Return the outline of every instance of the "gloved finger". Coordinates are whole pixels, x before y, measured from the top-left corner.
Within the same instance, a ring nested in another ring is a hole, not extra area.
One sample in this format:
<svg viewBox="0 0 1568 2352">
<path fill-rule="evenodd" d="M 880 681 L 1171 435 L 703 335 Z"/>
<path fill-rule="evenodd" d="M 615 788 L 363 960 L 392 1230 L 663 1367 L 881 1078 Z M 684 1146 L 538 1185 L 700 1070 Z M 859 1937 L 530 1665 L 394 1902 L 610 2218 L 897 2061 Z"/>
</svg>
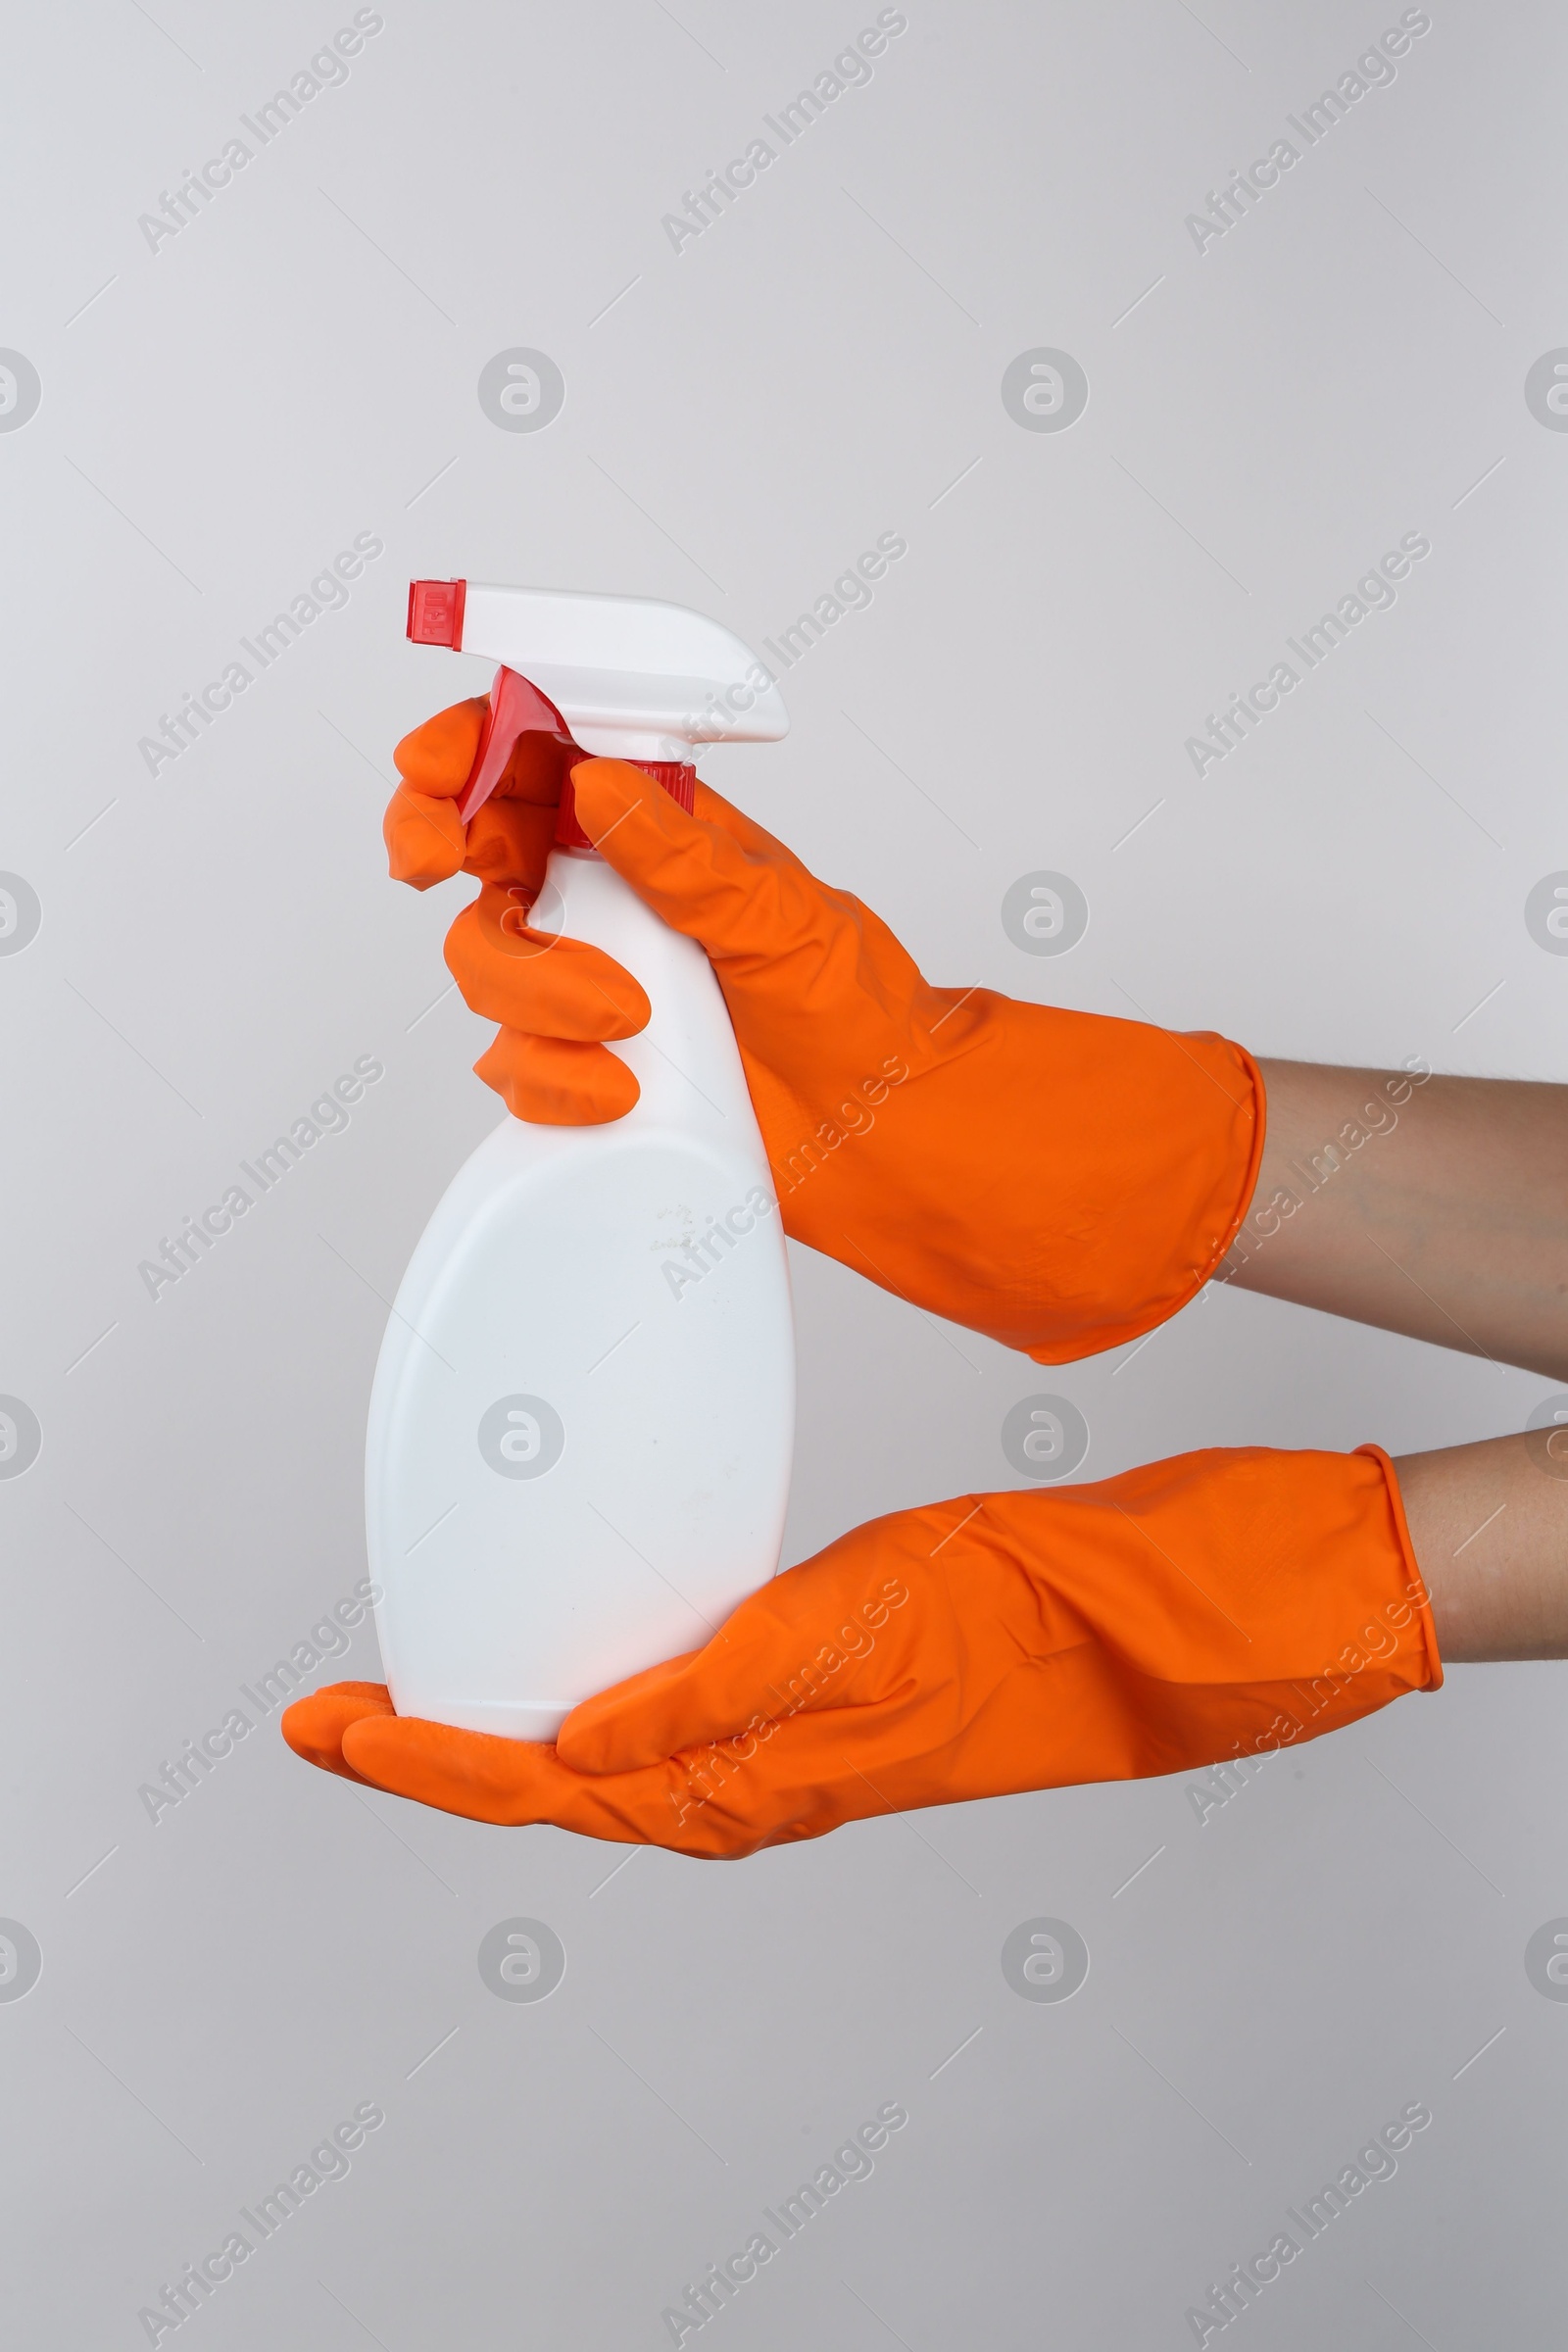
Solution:
<svg viewBox="0 0 1568 2352">
<path fill-rule="evenodd" d="M 422 890 L 462 869 L 491 880 L 524 885 L 531 893 L 539 888 L 552 840 L 557 803 L 577 748 L 555 736 L 531 729 L 517 738 L 496 790 L 465 831 L 454 806 L 471 771 L 488 704 L 486 698 L 473 698 L 437 713 L 399 742 L 394 757 L 402 781 L 388 808 L 383 825 L 393 876 Z"/>
<path fill-rule="evenodd" d="M 531 899 L 541 887 L 553 842 L 558 805 L 570 763 L 579 757 L 575 745 L 540 731 L 528 731 L 517 738 L 496 790 L 468 822 L 465 869 L 484 880 L 521 886 Z"/>
<path fill-rule="evenodd" d="M 651 1009 L 646 994 L 634 978 L 598 948 L 557 935 L 529 931 L 521 906 L 507 891 L 488 883 L 452 925 L 445 944 L 446 960 L 469 1007 L 482 1016 L 538 1036 L 602 1041 L 631 1036 L 647 1025 Z"/>
<path fill-rule="evenodd" d="M 400 786 L 389 802 L 383 819 L 383 837 L 387 850 L 390 876 L 421 891 L 460 872 L 467 853 L 466 833 L 454 803 Z"/>
<path fill-rule="evenodd" d="M 639 1083 L 625 1063 L 603 1044 L 545 1037 L 504 1027 L 473 1066 L 475 1073 L 503 1099 L 514 1117 L 531 1123 L 575 1126 L 609 1123 L 625 1115 L 639 1100 Z"/>
<path fill-rule="evenodd" d="M 787 992 L 794 1010 L 809 1013 L 812 978 L 836 957 L 859 954 L 857 933 L 874 932 L 879 963 L 878 992 L 885 994 L 890 980 L 905 995 L 925 988 L 916 966 L 879 919 L 851 896 L 826 887 L 788 850 L 702 785 L 696 811 L 690 814 L 640 770 L 623 761 L 598 759 L 580 761 L 571 771 L 578 819 L 604 857 L 670 926 L 697 940 L 720 967 L 771 969 L 788 957 Z"/>
<path fill-rule="evenodd" d="M 674 1826 L 675 1814 L 663 1786 L 654 1787 L 654 1776 L 631 1776 L 633 1788 L 584 1782 L 561 1763 L 551 1745 L 466 1732 L 419 1718 L 364 1717 L 345 1733 L 344 1754 L 361 1778 L 388 1791 L 473 1820 L 504 1826 L 549 1824 L 618 1842 L 650 1842 L 663 1812 Z"/>
<path fill-rule="evenodd" d="M 344 1754 L 358 1778 L 384 1790 L 466 1818 L 510 1827 L 546 1824 L 606 1841 L 654 1844 L 703 1859 L 740 1859 L 764 1845 L 820 1834 L 858 1814 L 885 1808 L 868 1783 L 813 1752 L 781 1771 L 770 1754 L 766 1768 L 720 1770 L 675 1762 L 613 1777 L 584 1778 L 563 1764 L 553 1746 L 463 1732 L 417 1718 L 363 1717 L 345 1733 Z M 821 1787 L 821 1775 L 830 1769 L 838 1786 Z"/>
<path fill-rule="evenodd" d="M 456 799 L 461 793 L 472 766 L 489 702 L 486 697 L 471 698 L 443 710 L 402 738 L 394 750 L 394 763 L 402 780 L 415 792 L 428 797 Z"/>
<path fill-rule="evenodd" d="M 563 784 L 575 763 L 583 757 L 580 750 L 570 739 L 538 729 L 527 729 L 517 737 L 492 798 L 504 802 L 512 801 L 554 809 L 560 801 Z"/>
<path fill-rule="evenodd" d="M 351 1725 L 369 1716 L 391 1716 L 394 1708 L 384 1684 L 353 1681 L 322 1688 L 285 1709 L 280 1726 L 284 1739 L 296 1754 L 319 1768 L 357 1782 L 363 1777 L 343 1760 L 342 1737 Z"/>
<path fill-rule="evenodd" d="M 395 748 L 394 762 L 405 783 L 414 791 L 436 798 L 459 798 L 471 773 L 490 698 L 476 697 L 447 708 L 405 736 Z M 567 739 L 530 728 L 517 737 L 493 796 L 553 808 L 559 800 L 562 781 L 582 753 Z"/>
<path fill-rule="evenodd" d="M 395 748 L 394 762 L 402 780 L 387 807 L 382 825 L 392 877 L 422 890 L 461 871 L 466 852 L 465 829 L 454 805 L 472 765 L 487 706 L 484 698 L 472 698 L 442 710 L 404 737 Z"/>
<path fill-rule="evenodd" d="M 558 1741 L 563 1760 L 581 1772 L 621 1774 L 712 1742 L 765 1737 L 761 1726 L 788 1722 L 804 1711 L 872 1707 L 900 1682 L 906 1643 L 897 1617 L 911 1595 L 900 1554 L 907 1548 L 909 1577 L 927 1538 L 935 1545 L 955 1510 L 951 1504 L 857 1528 L 808 1561 L 779 1575 L 742 1601 L 704 1648 L 656 1666 L 583 1701 L 565 1718 Z"/>
<path fill-rule="evenodd" d="M 505 800 L 494 796 L 478 809 L 467 825 L 463 869 L 483 881 L 521 889 L 531 901 L 544 882 L 547 861 L 553 845 L 556 811 L 554 804 L 537 805 L 523 800 Z"/>
</svg>

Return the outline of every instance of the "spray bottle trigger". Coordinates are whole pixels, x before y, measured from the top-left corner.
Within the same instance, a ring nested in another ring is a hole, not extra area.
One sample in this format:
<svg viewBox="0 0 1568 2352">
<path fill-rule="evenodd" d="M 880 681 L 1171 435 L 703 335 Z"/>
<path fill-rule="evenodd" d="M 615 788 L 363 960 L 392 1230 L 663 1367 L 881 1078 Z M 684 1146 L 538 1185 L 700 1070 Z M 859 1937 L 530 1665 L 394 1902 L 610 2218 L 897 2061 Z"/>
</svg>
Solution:
<svg viewBox="0 0 1568 2352">
<path fill-rule="evenodd" d="M 466 824 L 493 793 L 501 779 L 519 736 L 528 731 L 543 731 L 569 745 L 570 730 L 555 706 L 526 679 L 504 664 L 496 672 L 472 766 L 457 806 L 458 818 Z"/>
</svg>

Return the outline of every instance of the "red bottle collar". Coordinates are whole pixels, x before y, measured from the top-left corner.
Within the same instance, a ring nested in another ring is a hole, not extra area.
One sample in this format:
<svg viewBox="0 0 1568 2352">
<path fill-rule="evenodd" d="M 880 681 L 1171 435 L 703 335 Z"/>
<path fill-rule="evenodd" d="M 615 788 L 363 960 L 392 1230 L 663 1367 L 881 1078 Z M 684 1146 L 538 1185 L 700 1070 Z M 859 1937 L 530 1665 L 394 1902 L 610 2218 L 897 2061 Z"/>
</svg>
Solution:
<svg viewBox="0 0 1568 2352">
<path fill-rule="evenodd" d="M 694 808 L 696 770 L 690 763 L 634 760 L 629 762 L 654 779 L 689 814 Z M 573 785 L 569 774 L 563 785 L 554 838 L 558 846 L 591 850 L 594 846 L 576 816 Z"/>
</svg>

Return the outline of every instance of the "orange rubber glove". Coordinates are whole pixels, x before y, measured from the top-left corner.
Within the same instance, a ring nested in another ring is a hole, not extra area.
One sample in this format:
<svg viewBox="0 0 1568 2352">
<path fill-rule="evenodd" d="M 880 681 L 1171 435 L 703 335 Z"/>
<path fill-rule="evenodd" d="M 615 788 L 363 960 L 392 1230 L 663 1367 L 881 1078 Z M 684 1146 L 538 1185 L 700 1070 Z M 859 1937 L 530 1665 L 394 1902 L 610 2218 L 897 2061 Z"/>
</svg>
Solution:
<svg viewBox="0 0 1568 2352">
<path fill-rule="evenodd" d="M 543 878 L 555 799 L 569 769 L 578 819 L 609 860 L 662 918 L 706 949 L 725 997 L 789 1233 L 920 1306 L 1054 1364 L 1137 1338 L 1184 1305 L 1219 1264 L 1250 1204 L 1263 1140 L 1263 1086 L 1250 1055 L 1222 1039 L 928 984 L 887 927 L 855 897 L 820 884 L 787 849 L 699 782 L 693 816 L 632 764 L 580 758 L 561 737 L 523 736 L 498 794 L 464 832 L 453 807 L 472 760 L 484 706 L 476 701 L 439 714 L 397 747 L 404 783 L 386 819 L 393 873 L 422 888 L 463 866 L 484 885 L 448 935 L 447 959 L 470 1007 L 504 1026 L 476 1069 L 523 1119 L 579 1124 L 620 1116 L 637 1098 L 636 1080 L 606 1043 L 637 1032 L 649 1012 L 638 983 L 599 950 L 530 932 L 524 914 Z"/>
<path fill-rule="evenodd" d="M 1199 1451 L 1081 1487 L 960 1497 L 867 1523 L 748 1597 L 703 1649 L 644 1672 L 575 1708 L 554 1746 L 509 1740 L 396 1716 L 381 1685 L 337 1684 L 295 1703 L 282 1719 L 295 1752 L 330 1771 L 471 1819 L 507 1825 L 547 1823 L 612 1841 L 653 1843 L 706 1858 L 732 1858 L 881 1813 L 1065 1785 L 1165 1774 L 1264 1752 L 1341 1726 L 1442 1677 L 1435 1633 L 1388 1457 L 1370 1446 L 1353 1455 L 1247 1449 Z"/>
</svg>

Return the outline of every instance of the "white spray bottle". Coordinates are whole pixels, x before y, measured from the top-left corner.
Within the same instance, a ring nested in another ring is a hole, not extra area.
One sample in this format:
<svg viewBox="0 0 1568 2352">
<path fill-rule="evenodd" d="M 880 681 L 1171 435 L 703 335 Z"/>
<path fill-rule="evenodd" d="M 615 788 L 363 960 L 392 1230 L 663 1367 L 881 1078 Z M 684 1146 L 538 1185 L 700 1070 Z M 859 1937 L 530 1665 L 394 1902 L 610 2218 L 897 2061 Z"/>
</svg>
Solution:
<svg viewBox="0 0 1568 2352">
<path fill-rule="evenodd" d="M 637 977 L 653 1009 L 646 1029 L 616 1046 L 642 1090 L 622 1119 L 587 1128 L 530 1125 L 508 1115 L 459 1171 L 417 1245 L 395 1300 L 372 1386 L 367 1451 L 368 1543 L 383 1666 L 397 1712 L 515 1739 L 550 1740 L 575 1702 L 626 1675 L 698 1645 L 778 1566 L 794 1439 L 794 1345 L 786 1251 L 768 1166 L 721 994 L 703 950 L 665 926 L 589 845 L 565 808 L 529 927 L 596 944 Z M 409 637 L 500 661 L 486 729 L 459 809 L 466 821 L 499 781 L 520 726 L 538 721 L 542 694 L 585 754 L 631 759 L 690 806 L 692 747 L 705 740 L 777 740 L 789 720 L 767 670 L 735 636 L 700 614 L 659 602 L 457 583 L 412 584 Z"/>
</svg>

